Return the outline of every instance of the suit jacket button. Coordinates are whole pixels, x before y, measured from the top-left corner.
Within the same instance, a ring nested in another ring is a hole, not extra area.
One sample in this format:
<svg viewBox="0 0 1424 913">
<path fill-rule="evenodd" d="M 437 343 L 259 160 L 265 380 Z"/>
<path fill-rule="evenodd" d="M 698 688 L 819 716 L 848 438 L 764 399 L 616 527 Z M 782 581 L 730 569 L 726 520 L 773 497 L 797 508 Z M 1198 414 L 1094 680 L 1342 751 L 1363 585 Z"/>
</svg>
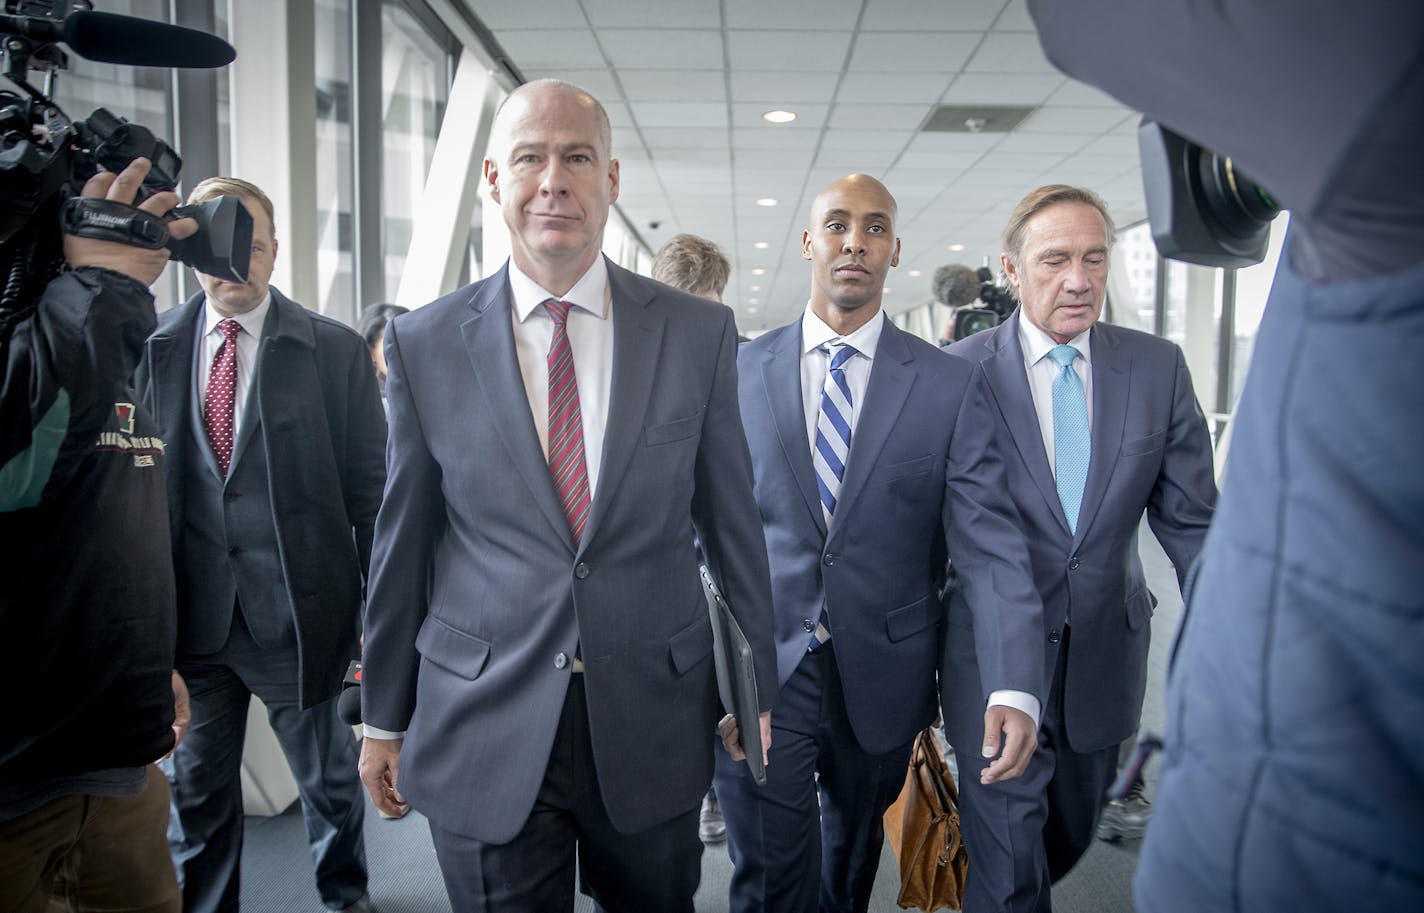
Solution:
<svg viewBox="0 0 1424 913">
<path fill-rule="evenodd" d="M 1069 559 L 1068 566 L 1070 570 L 1075 570 L 1079 567 L 1080 563 L 1079 557 L 1075 555 Z"/>
<path fill-rule="evenodd" d="M 1050 631 L 1048 637 L 1048 641 L 1052 644 L 1058 644 L 1061 638 L 1060 633 L 1056 628 Z"/>
<path fill-rule="evenodd" d="M 554 659 L 554 666 L 558 669 L 562 669 L 566 667 L 569 661 L 566 653 L 560 651 Z"/>
<path fill-rule="evenodd" d="M 833 554 L 828 553 L 824 555 L 823 560 L 824 565 L 829 567 L 834 565 L 837 557 Z"/>
<path fill-rule="evenodd" d="M 809 618 L 807 619 L 803 619 L 803 628 L 808 633 L 815 631 L 815 623 Z"/>
<path fill-rule="evenodd" d="M 574 572 L 575 576 L 579 579 L 585 579 L 590 575 L 591 569 L 586 563 L 581 562 L 576 565 Z"/>
</svg>

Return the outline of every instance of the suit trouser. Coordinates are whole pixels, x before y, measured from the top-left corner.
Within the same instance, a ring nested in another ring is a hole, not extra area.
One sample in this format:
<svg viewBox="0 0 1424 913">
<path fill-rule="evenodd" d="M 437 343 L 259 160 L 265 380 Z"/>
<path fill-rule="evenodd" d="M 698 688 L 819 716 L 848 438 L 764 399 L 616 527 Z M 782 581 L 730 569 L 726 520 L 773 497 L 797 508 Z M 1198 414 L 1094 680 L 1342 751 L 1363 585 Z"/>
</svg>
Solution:
<svg viewBox="0 0 1424 913">
<path fill-rule="evenodd" d="M 1066 739 L 1063 706 L 1063 695 L 1071 633 L 1066 625 L 1056 672 L 1038 735 L 1038 745 L 1023 776 L 986 787 L 980 784 L 980 772 L 989 764 L 982 757 L 979 745 L 956 745 L 964 843 L 970 859 L 963 911 L 967 913 L 1046 913 L 1051 910 L 1050 885 L 1066 875 L 1091 845 L 1107 789 L 1115 775 L 1119 745 L 1085 753 L 1073 752 Z"/>
<path fill-rule="evenodd" d="M 179 671 L 187 683 L 191 699 L 192 723 L 174 756 L 162 764 L 172 786 L 172 816 L 169 827 L 170 850 L 183 887 L 184 913 L 215 913 L 238 910 L 243 826 L 240 770 L 251 694 L 264 702 L 272 727 L 297 783 L 321 902 L 334 910 L 351 904 L 366 894 L 367 872 L 364 845 L 364 797 L 357 771 L 357 749 L 352 729 L 338 720 L 335 697 L 303 711 L 300 707 L 296 648 L 263 649 L 255 644 L 236 611 L 229 641 L 217 654 L 179 659 Z"/>
<path fill-rule="evenodd" d="M 573 910 L 576 858 L 582 890 L 594 898 L 600 910 L 622 913 L 691 913 L 701 873 L 702 845 L 698 837 L 698 804 L 665 822 L 632 834 L 619 833 L 609 818 L 598 785 L 588 723 L 584 682 L 582 673 L 572 675 L 546 770 L 530 816 L 522 830 L 507 844 L 491 844 L 430 824 L 434 846 L 454 913 L 556 913 Z"/>
<path fill-rule="evenodd" d="M 64 795 L 15 819 L 0 822 L 0 909 L 10 913 L 43 913 L 47 910 L 98 911 L 124 910 L 128 913 L 178 913 L 181 907 L 180 894 L 163 835 L 168 821 L 168 784 L 153 765 L 148 766 L 146 787 L 137 795 L 112 797 L 78 794 Z"/>
<path fill-rule="evenodd" d="M 834 638 L 814 653 L 807 653 L 779 693 L 775 707 L 766 786 L 758 788 L 744 762 L 736 761 L 717 744 L 715 785 L 727 825 L 729 849 L 734 865 L 729 906 L 734 913 L 754 911 L 860 911 L 867 910 L 883 845 L 883 815 L 903 786 L 912 741 L 882 754 L 868 754 L 857 741 L 846 713 L 843 687 L 834 656 Z"/>
</svg>

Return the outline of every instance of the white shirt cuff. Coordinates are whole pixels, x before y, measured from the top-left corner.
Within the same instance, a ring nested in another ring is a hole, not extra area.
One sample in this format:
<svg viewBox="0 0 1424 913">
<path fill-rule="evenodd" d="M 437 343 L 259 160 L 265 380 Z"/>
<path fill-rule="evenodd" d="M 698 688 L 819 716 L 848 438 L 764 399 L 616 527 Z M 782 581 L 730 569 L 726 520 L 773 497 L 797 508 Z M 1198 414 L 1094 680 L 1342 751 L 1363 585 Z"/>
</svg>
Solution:
<svg viewBox="0 0 1424 913">
<path fill-rule="evenodd" d="M 1038 699 L 1029 693 L 1015 690 L 996 690 L 989 695 L 988 706 L 1006 706 L 1024 713 L 1030 717 L 1036 730 L 1039 726 L 1041 705 Z"/>
<path fill-rule="evenodd" d="M 369 724 L 363 724 L 364 735 L 371 738 L 385 740 L 390 740 L 403 739 L 405 731 L 394 732 L 380 729 Z"/>
</svg>

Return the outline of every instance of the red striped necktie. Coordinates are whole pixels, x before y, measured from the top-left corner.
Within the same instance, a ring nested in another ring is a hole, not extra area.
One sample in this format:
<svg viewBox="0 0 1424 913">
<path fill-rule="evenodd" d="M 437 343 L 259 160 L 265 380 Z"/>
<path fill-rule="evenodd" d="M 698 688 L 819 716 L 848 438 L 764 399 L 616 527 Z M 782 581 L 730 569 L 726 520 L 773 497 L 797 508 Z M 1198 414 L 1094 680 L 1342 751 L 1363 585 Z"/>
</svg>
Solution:
<svg viewBox="0 0 1424 913">
<path fill-rule="evenodd" d="M 553 333 L 548 356 L 548 459 L 552 478 L 576 546 L 581 541 L 590 510 L 590 498 L 581 413 L 574 363 L 567 333 L 567 320 L 570 303 L 550 298 L 543 303 L 553 322 Z"/>
</svg>

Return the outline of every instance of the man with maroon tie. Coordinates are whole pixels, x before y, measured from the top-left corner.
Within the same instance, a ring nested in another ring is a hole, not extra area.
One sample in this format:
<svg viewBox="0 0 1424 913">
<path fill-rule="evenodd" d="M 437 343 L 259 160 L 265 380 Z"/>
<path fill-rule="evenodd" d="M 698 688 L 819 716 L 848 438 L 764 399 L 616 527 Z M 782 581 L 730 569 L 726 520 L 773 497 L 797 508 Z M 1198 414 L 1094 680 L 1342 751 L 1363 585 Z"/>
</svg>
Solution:
<svg viewBox="0 0 1424 913">
<path fill-rule="evenodd" d="M 594 97 L 570 84 L 543 79 L 515 90 L 496 116 L 483 174 L 510 232 L 511 260 L 489 277 L 390 322 L 385 336 L 391 441 L 388 486 L 378 522 L 366 624 L 362 776 L 377 806 L 394 812 L 404 800 L 428 817 L 452 906 L 461 912 L 571 909 L 576 861 L 586 889 L 606 911 L 690 911 L 700 873 L 699 806 L 711 780 L 717 703 L 710 625 L 687 529 L 691 521 L 753 650 L 763 696 L 775 693 L 767 558 L 737 401 L 735 326 L 729 309 L 630 273 L 600 256 L 602 232 L 620 183 L 606 114 Z"/>
<path fill-rule="evenodd" d="M 190 203 L 229 193 L 241 199 L 255 222 L 247 281 L 198 274 L 205 293 L 162 315 L 139 366 L 137 387 L 168 436 L 167 478 L 178 590 L 178 669 L 190 685 L 193 726 L 167 767 L 174 799 L 169 842 L 189 913 L 237 911 L 242 831 L 240 764 L 250 694 L 260 697 L 298 784 L 321 900 L 331 910 L 369 910 L 362 826 L 364 818 L 352 731 L 339 722 L 335 706 L 346 667 L 356 654 L 362 589 L 384 477 L 385 425 L 375 375 L 361 337 L 349 328 L 294 303 L 268 284 L 277 252 L 271 202 L 257 186 L 232 178 L 210 178 L 193 189 Z"/>
</svg>

